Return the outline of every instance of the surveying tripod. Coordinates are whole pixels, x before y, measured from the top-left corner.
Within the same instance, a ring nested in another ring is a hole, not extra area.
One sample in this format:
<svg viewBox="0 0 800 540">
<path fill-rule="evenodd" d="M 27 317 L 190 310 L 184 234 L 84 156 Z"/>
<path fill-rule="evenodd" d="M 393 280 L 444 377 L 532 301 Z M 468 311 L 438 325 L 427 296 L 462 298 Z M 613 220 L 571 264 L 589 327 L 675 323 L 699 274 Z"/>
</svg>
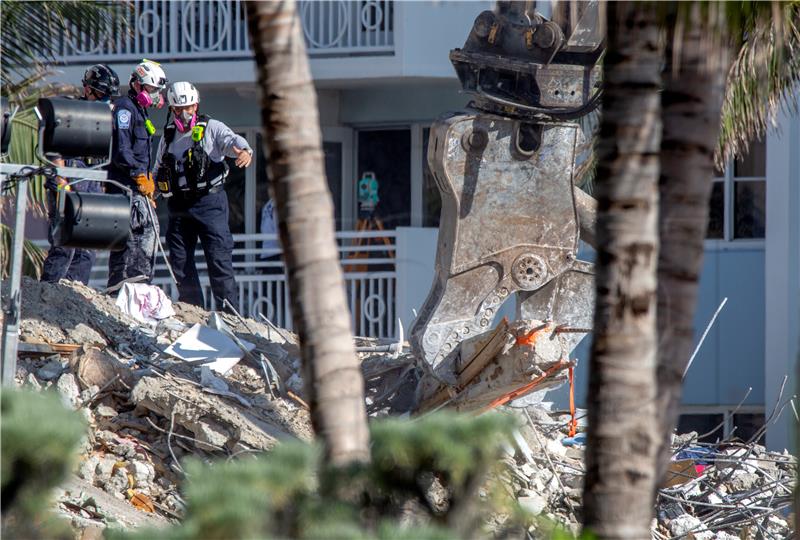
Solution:
<svg viewBox="0 0 800 540">
<path fill-rule="evenodd" d="M 353 246 L 367 248 L 363 250 L 355 250 L 345 259 L 369 259 L 370 253 L 379 250 L 368 249 L 368 246 L 384 244 L 386 247 L 385 252 L 388 258 L 394 259 L 394 250 L 388 237 L 384 236 L 368 236 L 364 237 L 358 236 L 354 241 Z M 358 219 L 355 231 L 360 232 L 385 231 L 386 230 L 380 217 L 376 216 L 374 209 L 368 212 L 361 212 L 361 217 Z M 367 265 L 345 262 L 343 265 L 346 271 L 352 271 L 363 272 L 367 270 Z"/>
</svg>

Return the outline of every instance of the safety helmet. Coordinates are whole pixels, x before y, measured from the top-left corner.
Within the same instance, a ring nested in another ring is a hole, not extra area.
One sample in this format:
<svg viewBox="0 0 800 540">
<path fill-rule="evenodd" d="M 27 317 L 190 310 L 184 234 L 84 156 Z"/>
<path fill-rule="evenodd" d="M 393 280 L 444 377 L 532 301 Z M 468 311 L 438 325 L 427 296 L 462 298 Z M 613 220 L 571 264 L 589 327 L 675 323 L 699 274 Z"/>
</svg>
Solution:
<svg viewBox="0 0 800 540">
<path fill-rule="evenodd" d="M 116 73 L 112 68 L 105 64 L 95 64 L 87 69 L 82 80 L 83 85 L 105 96 L 114 96 L 118 95 L 119 87 L 119 79 Z"/>
<path fill-rule="evenodd" d="M 134 70 L 131 76 L 131 83 L 135 81 L 143 85 L 147 85 L 155 87 L 160 90 L 164 88 L 168 81 L 164 71 L 158 63 L 144 59 Z"/>
<path fill-rule="evenodd" d="M 197 104 L 199 103 L 199 93 L 193 84 L 184 81 L 171 84 L 167 91 L 167 99 L 170 106 L 181 107 Z"/>
</svg>

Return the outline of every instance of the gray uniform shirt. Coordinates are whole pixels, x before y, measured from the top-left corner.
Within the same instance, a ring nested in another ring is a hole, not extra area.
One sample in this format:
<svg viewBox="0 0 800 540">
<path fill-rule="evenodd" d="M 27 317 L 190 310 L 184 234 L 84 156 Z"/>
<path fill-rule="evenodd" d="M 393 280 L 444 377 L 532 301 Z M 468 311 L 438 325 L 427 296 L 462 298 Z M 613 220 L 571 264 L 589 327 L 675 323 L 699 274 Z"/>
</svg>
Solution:
<svg viewBox="0 0 800 540">
<path fill-rule="evenodd" d="M 209 118 L 201 144 L 202 148 L 213 162 L 217 163 L 223 161 L 225 157 L 235 158 L 236 154 L 232 151 L 234 147 L 252 152 L 246 139 L 236 134 L 227 126 L 221 122 L 214 119 Z M 185 189 L 188 185 L 184 172 L 184 156 L 186 152 L 194 143 L 191 137 L 191 129 L 183 133 L 176 130 L 174 139 L 167 150 L 163 134 L 161 138 L 157 150 L 154 173 L 157 171 L 165 151 L 168 151 L 176 157 L 178 176 L 178 189 Z"/>
</svg>

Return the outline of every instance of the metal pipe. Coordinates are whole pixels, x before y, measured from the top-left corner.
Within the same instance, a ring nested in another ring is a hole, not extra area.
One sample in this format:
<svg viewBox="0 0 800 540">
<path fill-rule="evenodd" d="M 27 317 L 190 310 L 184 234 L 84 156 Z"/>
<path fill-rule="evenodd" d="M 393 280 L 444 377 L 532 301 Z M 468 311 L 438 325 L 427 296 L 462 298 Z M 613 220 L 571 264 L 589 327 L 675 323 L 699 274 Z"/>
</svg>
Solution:
<svg viewBox="0 0 800 540">
<path fill-rule="evenodd" d="M 21 303 L 21 281 L 28 185 L 26 177 L 17 183 L 17 192 L 15 214 L 15 226 L 13 232 L 13 244 L 11 257 L 10 280 L 7 303 L 4 310 L 4 316 L 2 336 L 2 363 L 1 382 L 3 386 L 14 386 L 15 380 L 18 345 Z"/>
</svg>

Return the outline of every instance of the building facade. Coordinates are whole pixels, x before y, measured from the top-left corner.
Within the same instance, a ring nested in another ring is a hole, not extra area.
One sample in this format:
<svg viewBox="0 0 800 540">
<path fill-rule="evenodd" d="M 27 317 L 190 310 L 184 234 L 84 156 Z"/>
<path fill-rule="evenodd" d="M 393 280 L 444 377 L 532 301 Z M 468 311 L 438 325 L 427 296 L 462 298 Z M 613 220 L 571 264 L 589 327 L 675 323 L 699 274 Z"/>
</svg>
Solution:
<svg viewBox="0 0 800 540">
<path fill-rule="evenodd" d="M 470 97 L 463 95 L 447 56 L 450 49 L 462 46 L 477 14 L 492 7 L 491 2 L 357 0 L 301 1 L 298 6 L 318 98 L 328 181 L 332 193 L 355 330 L 362 334 L 395 336 L 398 317 L 407 329 L 429 288 L 433 270 L 439 209 L 438 191 L 425 165 L 429 124 L 444 112 L 464 108 Z M 800 118 L 785 113 L 775 120 L 778 129 L 752 144 L 749 154 L 729 163 L 715 180 L 699 303 L 695 322 L 698 338 L 723 299 L 728 299 L 686 376 L 682 428 L 705 432 L 721 426 L 710 438 L 733 434 L 745 439 L 756 436 L 777 403 L 782 412 L 769 426 L 766 442 L 773 448 L 789 447 L 795 418 L 789 397 L 796 393 L 800 307 Z M 198 1 L 135 0 L 128 15 L 134 32 L 125 36 L 109 36 L 109 44 L 88 51 L 77 38 L 61 40 L 59 82 L 78 83 L 87 65 L 101 61 L 113 65 L 124 82 L 141 57 L 161 62 L 171 81 L 191 80 L 201 92 L 201 111 L 221 120 L 246 137 L 256 152 L 256 166 L 240 171 L 233 168 L 227 187 L 231 205 L 231 227 L 236 236 L 242 310 L 252 314 L 259 311 L 287 325 L 289 303 L 280 277 L 260 274 L 260 210 L 267 200 L 266 165 L 253 60 L 249 47 L 243 4 L 237 0 Z M 372 173 L 380 184 L 377 214 L 388 233 L 357 233 L 356 182 L 366 173 Z M 577 378 L 579 403 L 586 390 L 586 344 Z M 366 261 L 354 256 L 364 251 L 378 254 Z M 101 260 L 95 280 L 101 284 L 105 278 Z M 164 124 L 164 110 L 153 119 L 158 126 Z M 785 390 L 778 396 L 784 376 L 789 377 Z M 373 242 L 377 236 L 388 238 L 387 244 Z"/>
</svg>

